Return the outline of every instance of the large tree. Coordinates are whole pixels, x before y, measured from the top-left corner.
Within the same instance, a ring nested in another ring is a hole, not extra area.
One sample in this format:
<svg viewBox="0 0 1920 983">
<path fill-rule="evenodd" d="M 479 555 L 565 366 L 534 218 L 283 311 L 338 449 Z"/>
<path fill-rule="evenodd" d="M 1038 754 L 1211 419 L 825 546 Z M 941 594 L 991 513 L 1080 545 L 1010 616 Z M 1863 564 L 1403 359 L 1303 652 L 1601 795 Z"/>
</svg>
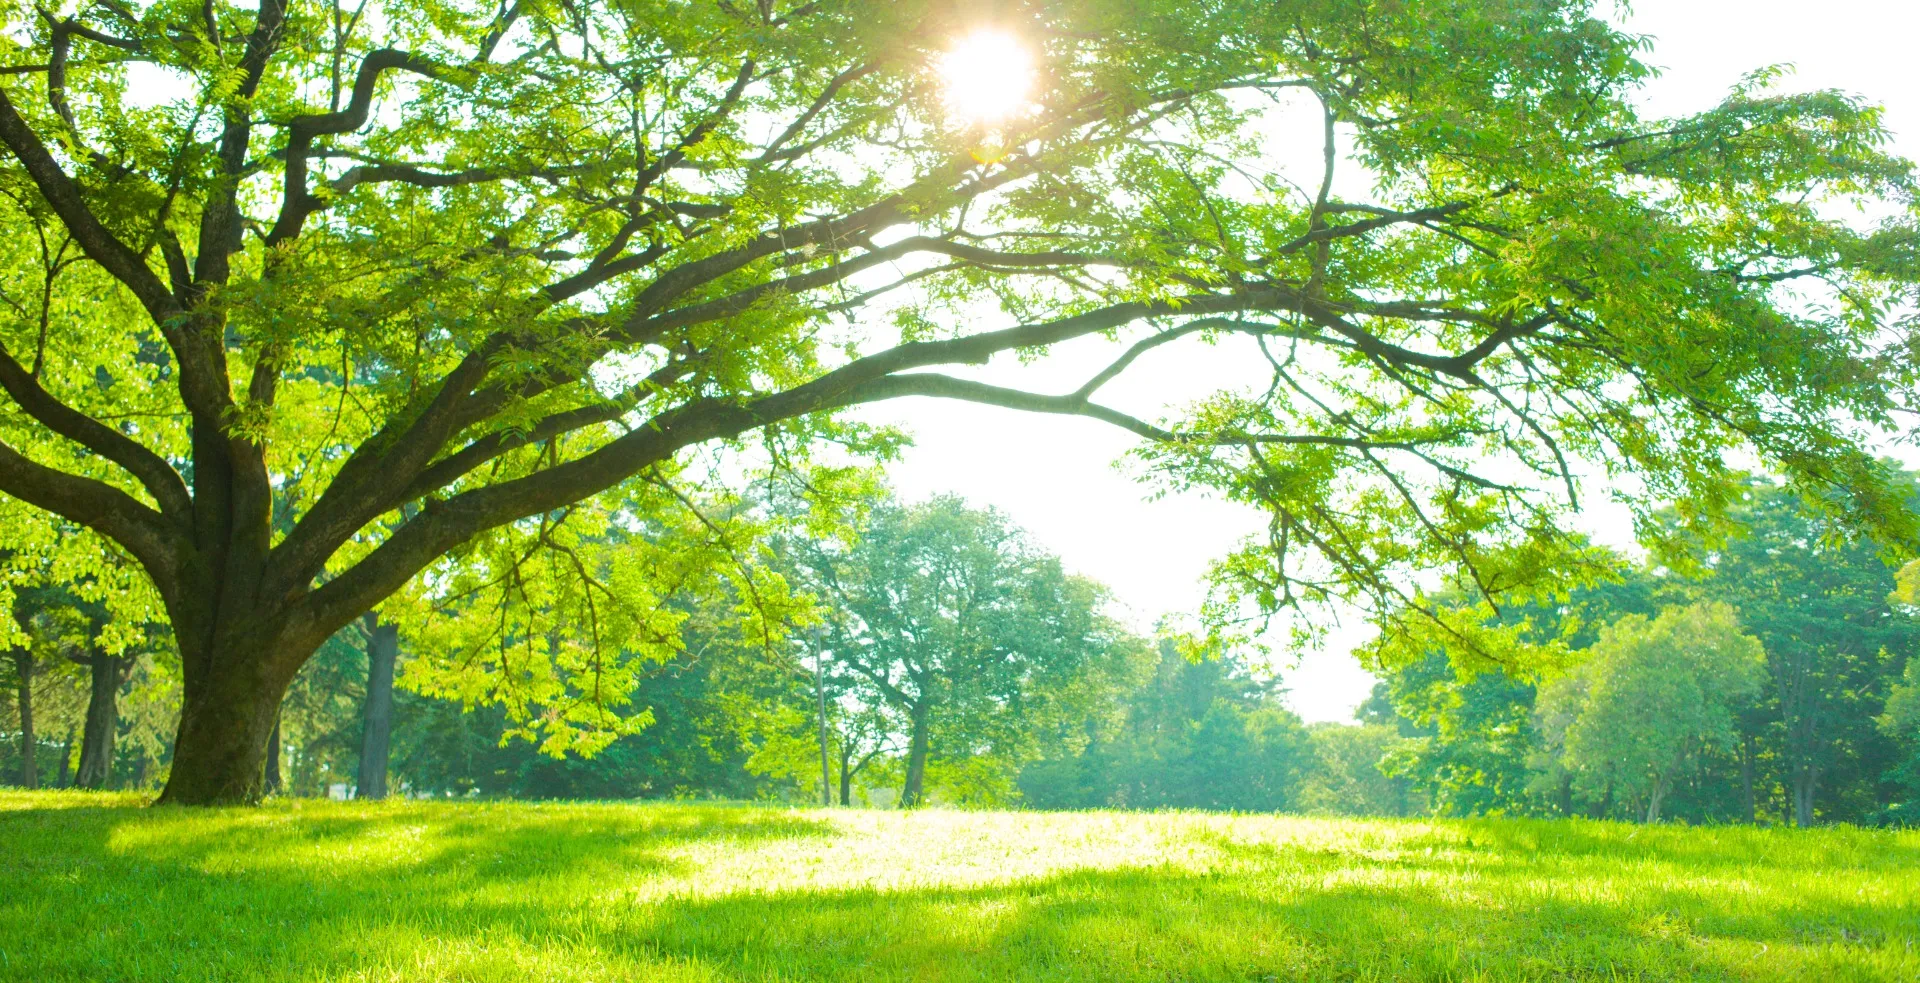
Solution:
<svg viewBox="0 0 1920 983">
<path fill-rule="evenodd" d="M 1697 117 L 1647 120 L 1632 108 L 1642 43 L 1594 18 L 1590 0 L 1131 0 L 1020 0 L 987 8 L 944 0 L 621 0 L 319 4 L 86 0 L 58 9 L 13 5 L 0 49 L 6 315 L 0 323 L 0 491 L 101 532 L 145 568 L 163 596 L 183 661 L 183 711 L 165 801 L 203 803 L 254 799 L 280 694 L 320 643 L 464 543 L 680 465 L 699 447 L 758 439 L 789 466 L 819 439 L 865 443 L 834 411 L 914 395 L 1103 419 L 1138 434 L 1171 483 L 1215 486 L 1272 514 L 1271 531 L 1221 565 L 1220 620 L 1304 599 L 1389 593 L 1421 567 L 1457 565 L 1495 594 L 1559 574 L 1581 460 L 1642 498 L 1722 502 L 1721 452 L 1741 446 L 1869 521 L 1892 514 L 1859 434 L 1904 401 L 1906 362 L 1882 353 L 1886 312 L 1915 277 L 1909 230 L 1853 231 L 1834 204 L 1905 205 L 1909 167 L 1883 154 L 1879 112 L 1839 94 L 1769 95 L 1758 79 Z M 1222 391 L 1161 423 L 1095 401 L 1105 383 L 1170 343 L 1221 341 Z M 1112 361 L 1066 392 L 1034 392 L 971 379 L 962 367 L 1078 339 L 1113 345 Z M 942 56 L 984 28 L 1010 39 L 962 46 L 1002 62 Z M 994 105 L 976 91 L 987 78 L 1020 101 Z M 1267 383 L 1240 389 L 1247 364 L 1266 366 Z"/>
</svg>

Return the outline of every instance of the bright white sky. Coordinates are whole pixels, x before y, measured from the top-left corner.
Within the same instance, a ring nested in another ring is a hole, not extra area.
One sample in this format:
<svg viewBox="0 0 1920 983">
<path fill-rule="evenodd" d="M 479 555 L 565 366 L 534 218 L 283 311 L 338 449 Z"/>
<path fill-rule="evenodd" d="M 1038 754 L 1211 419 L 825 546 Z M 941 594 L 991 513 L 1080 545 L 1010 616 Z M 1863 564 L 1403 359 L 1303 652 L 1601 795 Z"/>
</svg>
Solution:
<svg viewBox="0 0 1920 983">
<path fill-rule="evenodd" d="M 945 401 L 916 400 L 881 406 L 870 418 L 904 423 L 916 436 L 916 445 L 890 473 L 902 495 L 914 499 L 949 491 L 1004 511 L 1075 570 L 1109 584 L 1142 630 L 1164 613 L 1194 612 L 1203 596 L 1201 579 L 1209 561 L 1261 526 L 1256 513 L 1194 495 L 1145 502 L 1142 488 L 1112 465 L 1133 442 L 1121 431 L 1093 421 L 1039 416 Z M 1885 104 L 1900 151 L 1920 159 L 1920 93 L 1913 74 L 1913 43 L 1920 35 L 1920 1 L 1893 0 L 1644 0 L 1619 18 L 1627 29 L 1656 39 L 1648 60 L 1666 73 L 1645 91 L 1646 107 L 1659 115 L 1679 115 L 1710 107 L 1746 72 L 1769 64 L 1793 63 L 1792 89 L 1839 88 Z M 1363 625 L 1338 629 L 1323 650 L 1283 654 L 1280 667 L 1294 709 L 1308 721 L 1347 720 L 1374 683 L 1348 652 L 1365 635 Z M 1172 376 L 1138 377 L 1105 394 L 1109 401 L 1152 417 L 1155 400 L 1180 402 L 1197 394 L 1212 381 L 1194 377 L 1202 359 L 1171 365 Z M 1084 375 L 1106 349 L 1088 348 L 1084 356 L 1068 350 L 1049 360 L 1049 382 Z"/>
</svg>

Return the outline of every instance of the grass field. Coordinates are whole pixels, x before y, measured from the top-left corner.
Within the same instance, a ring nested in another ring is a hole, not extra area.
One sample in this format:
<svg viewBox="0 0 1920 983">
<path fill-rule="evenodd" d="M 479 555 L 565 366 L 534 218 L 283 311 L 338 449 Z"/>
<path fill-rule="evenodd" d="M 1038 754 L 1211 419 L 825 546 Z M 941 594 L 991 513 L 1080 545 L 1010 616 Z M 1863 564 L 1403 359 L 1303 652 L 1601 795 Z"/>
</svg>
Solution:
<svg viewBox="0 0 1920 983">
<path fill-rule="evenodd" d="M 1554 821 L 1357 821 L 1201 814 L 882 812 L 683 806 L 279 802 L 253 811 L 142 809 L 134 798 L 66 793 L 0 793 L 0 981 L 437 981 L 998 980 L 1695 979 L 1920 980 L 1920 833 L 1685 828 Z"/>
</svg>

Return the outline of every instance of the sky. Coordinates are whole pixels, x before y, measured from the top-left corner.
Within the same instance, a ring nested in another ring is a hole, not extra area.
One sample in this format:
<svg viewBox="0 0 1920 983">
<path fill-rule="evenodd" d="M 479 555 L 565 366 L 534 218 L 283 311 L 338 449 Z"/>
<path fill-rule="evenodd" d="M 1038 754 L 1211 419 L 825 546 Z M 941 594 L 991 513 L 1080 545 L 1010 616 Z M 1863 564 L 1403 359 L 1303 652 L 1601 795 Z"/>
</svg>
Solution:
<svg viewBox="0 0 1920 983">
<path fill-rule="evenodd" d="M 902 424 L 915 435 L 915 445 L 890 472 L 898 491 L 910 500 L 948 491 L 1003 511 L 1074 570 L 1108 584 L 1129 620 L 1145 631 L 1163 614 L 1198 611 L 1207 563 L 1262 526 L 1259 514 L 1192 493 L 1148 500 L 1148 490 L 1115 465 L 1135 439 L 1113 427 L 1090 420 L 1042 416 L 948 401 L 914 400 L 877 406 L 868 417 Z M 1613 17 L 1630 32 L 1653 36 L 1654 48 L 1644 59 L 1665 73 L 1645 88 L 1643 105 L 1657 115 L 1682 115 L 1710 107 L 1747 73 L 1767 65 L 1792 64 L 1795 69 L 1782 88 L 1845 90 L 1884 104 L 1899 153 L 1920 159 L 1920 78 L 1914 71 L 1913 39 L 1920 38 L 1920 0 L 1643 0 Z M 1276 665 L 1292 708 L 1308 721 L 1348 721 L 1374 682 L 1350 653 L 1369 633 L 1349 616 L 1312 652 L 1276 652 Z M 1139 375 L 1130 374 L 1107 401 L 1155 417 L 1154 404 L 1176 405 L 1218 385 L 1221 359 L 1190 351 Z M 1086 346 L 1057 351 L 1035 369 L 1046 383 L 1078 382 L 1108 349 Z M 1593 532 L 1611 541 L 1623 535 L 1612 515 L 1595 512 L 1586 518 Z"/>
</svg>

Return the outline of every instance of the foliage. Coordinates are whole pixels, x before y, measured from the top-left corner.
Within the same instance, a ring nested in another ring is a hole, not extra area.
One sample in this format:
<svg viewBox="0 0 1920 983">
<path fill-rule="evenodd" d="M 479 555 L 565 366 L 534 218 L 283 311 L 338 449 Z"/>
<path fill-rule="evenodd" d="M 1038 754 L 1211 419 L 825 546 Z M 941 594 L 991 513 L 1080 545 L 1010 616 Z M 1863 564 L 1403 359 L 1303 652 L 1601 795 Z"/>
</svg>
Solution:
<svg viewBox="0 0 1920 983">
<path fill-rule="evenodd" d="M 1565 735 L 1574 721 L 1584 680 L 1566 674 L 1606 627 L 1629 615 L 1654 616 L 1664 609 L 1698 603 L 1732 604 L 1742 625 L 1764 644 L 1769 685 L 1734 721 L 1734 746 L 1697 747 L 1662 813 L 1695 822 L 1761 819 L 1871 821 L 1899 799 L 1900 751 L 1873 723 L 1920 641 L 1913 622 L 1896 611 L 1895 579 L 1877 546 L 1823 520 L 1788 489 L 1764 480 L 1750 480 L 1728 507 L 1740 524 L 1735 535 L 1711 549 L 1676 532 L 1682 520 L 1665 515 L 1666 546 L 1682 550 L 1618 568 L 1611 583 L 1572 589 L 1559 598 L 1500 610 L 1458 602 L 1460 595 L 1435 594 L 1436 603 L 1453 604 L 1444 623 L 1478 626 L 1457 636 L 1427 625 L 1393 623 L 1363 655 L 1385 676 L 1380 698 L 1416 740 L 1397 750 L 1389 769 L 1419 783 L 1442 813 L 1519 812 L 1630 817 L 1623 800 L 1578 791 L 1565 763 Z M 1536 708 L 1534 690 L 1545 678 L 1562 691 Z"/>
<path fill-rule="evenodd" d="M 1528 814 L 1535 804 L 1527 795 L 1527 756 L 1533 744 L 1531 713 L 1534 688 L 1499 671 L 1461 673 L 1439 652 L 1410 665 L 1398 667 L 1375 690 L 1401 716 L 1408 739 L 1392 749 L 1380 764 L 1384 773 L 1408 781 L 1435 814 L 1462 816 Z"/>
<path fill-rule="evenodd" d="M 1038 755 L 1046 737 L 1108 702 L 1125 686 L 1144 647 L 1106 613 L 1105 589 L 1087 579 L 1066 575 L 1057 557 L 1042 552 L 996 511 L 971 509 L 951 495 L 916 505 L 882 504 L 874 508 L 852 542 L 817 539 L 790 540 L 783 548 L 798 580 L 818 596 L 825 630 L 814 639 L 814 653 L 831 677 L 836 716 L 875 723 L 905 755 L 901 802 L 917 805 L 929 788 L 943 787 L 957 801 L 1007 801 L 1020 766 Z"/>
<path fill-rule="evenodd" d="M 1606 551 L 1592 550 L 1595 562 L 1605 561 L 1606 575 L 1529 603 L 1500 608 L 1471 600 L 1471 590 L 1439 591 L 1428 598 L 1438 617 L 1402 616 L 1381 619 L 1381 633 L 1355 654 L 1381 678 L 1370 703 L 1377 721 L 1395 721 L 1409 740 L 1397 746 L 1383 763 L 1386 773 L 1410 780 L 1438 815 L 1572 814 L 1551 779 L 1542 787 L 1541 735 L 1536 731 L 1535 688 L 1541 676 L 1568 665 L 1611 622 L 1627 613 L 1651 613 L 1675 585 Z"/>
<path fill-rule="evenodd" d="M 1415 795 L 1412 781 L 1382 772 L 1381 767 L 1406 741 L 1394 727 L 1378 723 L 1351 725 L 1325 721 L 1308 725 L 1308 733 L 1316 753 L 1317 766 L 1306 778 L 1295 800 L 1298 810 L 1310 814 L 1385 817 L 1423 814 Z"/>
<path fill-rule="evenodd" d="M 1538 712 L 1565 720 L 1560 741 L 1561 761 L 1579 790 L 1594 795 L 1617 796 L 1644 809 L 1647 822 L 1656 822 L 1680 772 L 1697 755 L 1709 749 L 1731 750 L 1736 738 L 1737 714 L 1762 691 L 1765 657 L 1760 641 L 1744 633 L 1734 610 L 1725 604 L 1700 604 L 1666 610 L 1653 620 L 1630 614 L 1603 630 L 1581 667 L 1549 683 L 1540 693 Z"/>
<path fill-rule="evenodd" d="M 1907 791 L 1907 802 L 1920 803 L 1920 659 L 1909 658 L 1903 679 L 1892 687 L 1879 723 L 1886 734 L 1900 745 L 1905 753 L 1890 775 Z"/>
<path fill-rule="evenodd" d="M 166 798 L 191 803 L 251 800 L 278 697 L 327 637 L 401 590 L 432 597 L 471 549 L 486 584 L 575 510 L 629 529 L 660 520 L 648 481 L 681 481 L 702 454 L 747 460 L 695 475 L 721 489 L 891 451 L 897 437 L 836 418 L 846 408 L 915 394 L 1105 420 L 1143 438 L 1138 461 L 1163 488 L 1204 487 L 1266 511 L 1271 530 L 1219 562 L 1209 620 L 1225 639 L 1292 603 L 1342 598 L 1398 611 L 1437 568 L 1498 603 L 1551 593 L 1603 566 L 1566 528 L 1587 468 L 1647 520 L 1658 503 L 1681 500 L 1685 531 L 1713 531 L 1732 495 L 1731 459 L 1748 454 L 1819 498 L 1836 520 L 1909 542 L 1913 525 L 1862 445 L 1908 407 L 1911 364 L 1892 321 L 1918 281 L 1909 165 L 1888 155 L 1880 110 L 1839 93 L 1781 94 L 1756 75 L 1715 107 L 1681 119 L 1646 119 L 1633 108 L 1645 42 L 1603 24 L 1590 1 L 1017 0 L 991 18 L 1034 55 L 1033 108 L 990 124 L 955 117 L 935 84 L 940 52 L 980 26 L 973 8 L 932 1 L 514 4 L 381 2 L 331 11 L 294 5 L 83 2 L 60 14 L 9 6 L 0 105 L 0 302 L 0 491 L 107 537 L 153 579 L 182 652 L 184 715 Z M 521 655 L 482 664 L 508 682 L 448 681 L 459 696 L 554 709 L 549 747 L 590 746 L 621 716 L 555 682 L 589 660 L 586 647 L 510 630 Z M 1129 412 L 1094 401 L 1112 378 L 1171 344 L 1215 341 L 1214 393 L 1189 406 Z M 1113 360 L 1068 394 L 988 384 L 957 373 L 997 355 L 1033 355 L 1073 339 L 1105 340 Z M 513 593 L 526 625 L 600 605 L 594 565 L 551 558 L 553 581 Z M 642 607 L 606 612 L 612 629 L 665 637 L 672 617 L 642 606 L 672 592 L 644 575 L 618 586 Z M 1267 153 L 1278 132 L 1321 151 L 1305 174 Z"/>
<path fill-rule="evenodd" d="M 722 631 L 740 643 L 770 648 L 783 644 L 789 625 L 809 617 L 804 599 L 793 596 L 764 553 L 771 523 L 785 517 L 729 497 L 692 495 L 657 474 L 619 498 L 606 496 L 489 534 L 382 609 L 382 617 L 398 623 L 415 656 L 406 662 L 398 684 L 421 694 L 454 700 L 469 708 L 491 703 L 505 710 L 509 737 L 531 740 L 554 759 L 573 753 L 589 756 L 654 721 L 644 708 L 628 709 L 642 678 L 680 656 L 690 642 L 706 646 Z M 695 639 L 689 619 L 704 608 L 706 633 Z M 822 517 L 804 512 L 791 521 L 819 524 Z"/>
<path fill-rule="evenodd" d="M 693 598 L 675 598 L 675 647 L 671 652 L 607 654 L 631 678 L 631 690 L 601 709 L 612 719 L 589 730 L 596 747 L 586 754 L 577 742 L 558 755 L 550 744 L 526 740 L 528 726 L 561 729 L 538 700 L 521 704 L 477 698 L 470 703 L 437 695 L 437 681 L 457 677 L 458 661 L 428 647 L 454 633 L 405 636 L 402 646 L 403 681 L 412 688 L 397 691 L 391 774 L 409 795 L 600 799 L 717 797 L 750 798 L 791 793 L 791 777 L 763 768 L 767 740 L 813 735 L 770 733 L 765 719 L 796 700 L 791 656 L 753 635 L 761 626 L 723 593 L 695 606 Z M 366 633 L 356 626 L 335 635 L 303 669 L 282 707 L 288 795 L 325 796 L 330 784 L 354 785 L 358 771 L 366 672 Z M 589 545 L 590 553 L 616 563 L 650 562 L 658 553 L 617 538 Z M 591 692 L 595 676 L 550 665 L 552 691 Z M 471 672 L 481 683 L 501 683 L 498 672 Z M 575 642 L 587 633 L 574 630 L 560 637 Z"/>
<path fill-rule="evenodd" d="M 1304 808 L 1302 785 L 1320 766 L 1314 742 L 1298 718 L 1281 704 L 1275 684 L 1254 677 L 1243 662 L 1229 655 L 1196 661 L 1188 659 L 1172 640 L 1162 640 L 1153 676 L 1126 698 L 1119 722 L 1088 714 L 1082 725 L 1084 746 L 1075 753 L 1030 763 L 1019 778 L 1023 801 L 1040 808 L 1183 808 L 1277 812 Z M 1313 807 L 1327 807 L 1324 795 L 1312 802 Z"/>
<path fill-rule="evenodd" d="M 1188 814 L 801 811 L 730 806 L 271 802 L 255 812 L 142 809 L 132 796 L 0 793 L 0 938 L 8 939 L 0 980 L 39 983 L 213 979 L 275 983 L 342 977 L 429 983 L 646 979 L 663 983 L 878 979 L 1163 981 L 1168 980 L 1486 979 L 1907 980 L 1920 973 L 1920 832 L 1644 827 L 1578 820 L 1372 821 Z"/>
<path fill-rule="evenodd" d="M 501 739 L 510 728 L 503 708 L 488 707 L 469 712 L 448 701 L 403 694 L 397 702 L 393 773 L 410 794 L 440 796 L 478 795 L 522 799 L 612 799 L 759 798 L 783 789 L 747 770 L 748 753 L 718 703 L 711 667 L 695 660 L 678 660 L 651 670 L 641 690 L 645 709 L 654 720 L 646 728 L 619 737 L 589 760 L 574 756 L 555 759 L 522 742 Z"/>
<path fill-rule="evenodd" d="M 1819 815 L 1857 817 L 1883 803 L 1890 791 L 1880 784 L 1895 752 L 1872 724 L 1907 661 L 1920 651 L 1920 623 L 1896 613 L 1889 598 L 1896 577 L 1876 543 L 1850 535 L 1806 508 L 1787 490 L 1759 480 L 1751 484 L 1733 511 L 1744 531 L 1712 557 L 1702 594 L 1737 606 L 1742 623 L 1765 645 L 1770 678 L 1767 719 L 1797 822 L 1807 824 Z M 1906 503 L 1920 502 L 1912 474 L 1902 474 L 1900 487 Z"/>
</svg>

